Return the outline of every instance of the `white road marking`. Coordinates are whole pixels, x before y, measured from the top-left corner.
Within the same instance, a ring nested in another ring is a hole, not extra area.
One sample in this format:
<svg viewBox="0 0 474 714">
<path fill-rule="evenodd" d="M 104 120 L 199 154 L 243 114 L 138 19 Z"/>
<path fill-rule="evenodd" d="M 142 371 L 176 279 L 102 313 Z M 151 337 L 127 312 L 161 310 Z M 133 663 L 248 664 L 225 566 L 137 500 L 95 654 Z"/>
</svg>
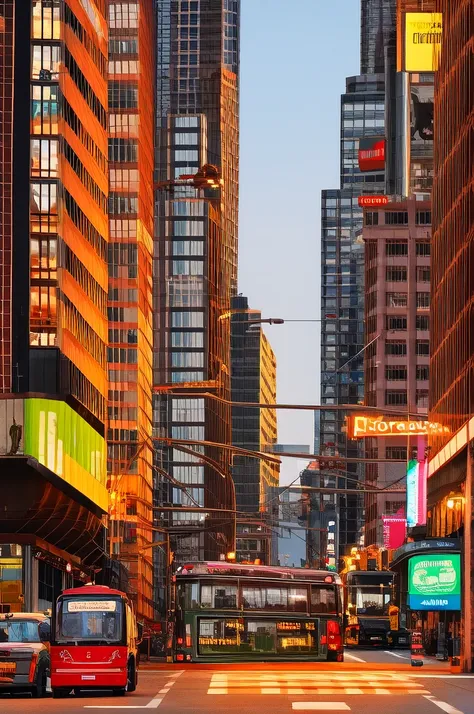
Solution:
<svg viewBox="0 0 474 714">
<path fill-rule="evenodd" d="M 356 688 L 347 688 L 346 686 L 345 690 L 345 694 L 352 695 L 357 695 L 362 694 L 364 693 L 362 689 Z"/>
<path fill-rule="evenodd" d="M 404 659 L 408 659 L 410 658 L 391 651 L 384 651 L 384 653 L 398 658 Z"/>
<path fill-rule="evenodd" d="M 223 694 L 227 694 L 228 692 L 227 688 L 209 688 L 207 694 L 217 694 L 221 695 Z"/>
<path fill-rule="evenodd" d="M 351 711 L 350 707 L 344 702 L 293 702 L 292 705 L 293 710 L 306 711 Z"/>
<path fill-rule="evenodd" d="M 164 697 L 160 697 L 159 698 L 157 694 L 148 704 L 144 705 L 85 705 L 84 708 L 93 709 L 142 709 L 146 708 L 151 709 L 155 709 L 159 707 Z M 159 694 L 166 694 L 176 681 L 176 678 L 183 674 L 184 670 L 169 676 L 175 678 L 173 682 L 169 682 L 166 686 L 168 688 L 160 690 Z"/>
<path fill-rule="evenodd" d="M 453 706 L 448 703 L 438 700 L 432 696 L 425 696 L 424 698 L 430 701 L 447 714 L 462 714 L 464 713 Z"/>
<path fill-rule="evenodd" d="M 366 661 L 354 655 L 353 655 L 346 652 L 344 653 L 344 657 L 356 662 L 365 663 L 366 663 Z"/>
<path fill-rule="evenodd" d="M 270 688 L 266 687 L 262 687 L 261 690 L 261 694 L 278 694 L 282 693 L 280 687 L 274 687 Z"/>
</svg>

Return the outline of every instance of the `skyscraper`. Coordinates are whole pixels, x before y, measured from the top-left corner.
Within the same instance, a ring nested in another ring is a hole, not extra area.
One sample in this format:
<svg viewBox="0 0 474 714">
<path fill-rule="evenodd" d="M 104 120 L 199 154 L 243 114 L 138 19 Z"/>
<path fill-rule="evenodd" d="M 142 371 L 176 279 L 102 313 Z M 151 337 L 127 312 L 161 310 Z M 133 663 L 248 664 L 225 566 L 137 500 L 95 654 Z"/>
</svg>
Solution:
<svg viewBox="0 0 474 714">
<path fill-rule="evenodd" d="M 1 523 L 1 538 L 20 559 L 26 586 L 23 592 L 27 609 L 50 607 L 61 587 L 89 574 L 106 553 L 102 519 L 108 508 L 105 431 L 107 388 L 106 359 L 107 331 L 107 49 L 106 0 L 30 0 L 23 2 L 4 0 L 0 5 L 0 42 L 3 63 L 0 130 L 2 141 L 2 193 L 0 290 L 2 297 L 0 312 L 1 417 L 0 460 L 4 514 Z M 18 597 L 7 605 L 13 610 L 19 607 Z"/>
<path fill-rule="evenodd" d="M 108 317 L 108 469 L 112 497 L 110 518 L 112 554 L 126 565 L 129 573 L 130 593 L 134 595 L 138 616 L 153 619 L 156 608 L 153 598 L 152 550 L 141 550 L 153 540 L 152 525 L 153 450 L 151 441 L 152 427 L 152 303 L 154 120 L 153 111 L 155 56 L 153 0 L 140 0 L 134 3 L 110 2 L 108 6 L 109 45 L 108 120 L 109 150 L 109 194 L 108 198 L 109 230 L 108 262 L 109 268 Z"/>
<path fill-rule="evenodd" d="M 396 0 L 361 0 L 361 39 L 360 44 L 361 66 L 361 74 L 383 74 L 385 70 L 385 53 L 390 40 L 394 37 L 397 5 Z"/>
<path fill-rule="evenodd" d="M 227 509 L 233 509 L 234 499 L 229 453 L 217 447 L 197 444 L 166 444 L 163 439 L 180 439 L 197 442 L 231 443 L 231 408 L 222 400 L 230 399 L 230 303 L 236 287 L 237 263 L 239 52 L 240 0 L 156 0 L 157 21 L 157 115 L 156 177 L 162 186 L 184 175 L 193 175 L 205 164 L 216 166 L 222 181 L 220 190 L 199 190 L 182 186 L 158 189 L 156 195 L 154 293 L 154 362 L 153 367 L 155 394 L 153 420 L 157 451 L 156 465 L 162 472 L 155 477 L 155 503 L 175 510 L 162 511 L 156 523 L 169 526 L 173 535 L 172 546 L 176 559 L 213 559 L 235 547 L 235 518 Z M 196 511 L 186 511 L 186 505 Z"/>
<path fill-rule="evenodd" d="M 275 540 L 272 529 L 266 526 L 277 513 L 278 504 L 272 495 L 279 482 L 279 464 L 264 460 L 235 454 L 233 459 L 232 474 L 235 485 L 237 509 L 239 513 L 237 521 L 237 559 L 253 560 L 258 559 L 264 564 L 272 563 L 272 545 Z M 276 400 L 276 358 L 260 323 L 261 313 L 248 307 L 248 298 L 238 295 L 232 301 L 231 336 L 231 386 L 232 402 L 246 402 L 274 404 Z M 252 451 L 271 451 L 277 440 L 277 423 L 275 410 L 240 408 L 234 404 L 232 408 L 232 445 Z M 275 547 L 273 558 L 276 563 L 277 553 Z"/>
</svg>

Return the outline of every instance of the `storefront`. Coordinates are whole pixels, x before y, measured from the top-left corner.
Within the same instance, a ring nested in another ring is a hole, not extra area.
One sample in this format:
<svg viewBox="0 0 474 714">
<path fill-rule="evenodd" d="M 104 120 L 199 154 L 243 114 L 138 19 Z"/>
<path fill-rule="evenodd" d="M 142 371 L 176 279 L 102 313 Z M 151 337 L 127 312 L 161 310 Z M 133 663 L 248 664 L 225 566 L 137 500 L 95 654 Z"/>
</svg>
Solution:
<svg viewBox="0 0 474 714">
<path fill-rule="evenodd" d="M 390 568 L 396 573 L 395 590 L 396 602 L 400 609 L 400 625 L 410 630 L 422 630 L 425 652 L 442 658 L 450 648 L 449 640 L 458 643 L 460 635 L 461 609 L 461 543 L 459 539 L 429 539 L 405 544 L 395 552 Z"/>
</svg>

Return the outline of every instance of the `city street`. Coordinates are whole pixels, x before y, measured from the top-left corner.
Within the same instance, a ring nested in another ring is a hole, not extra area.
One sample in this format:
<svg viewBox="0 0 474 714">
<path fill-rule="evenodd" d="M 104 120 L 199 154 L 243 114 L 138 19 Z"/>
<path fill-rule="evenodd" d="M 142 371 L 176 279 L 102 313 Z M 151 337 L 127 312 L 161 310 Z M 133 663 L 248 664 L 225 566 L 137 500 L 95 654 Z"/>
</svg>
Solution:
<svg viewBox="0 0 474 714">
<path fill-rule="evenodd" d="M 27 705 L 29 711 L 48 712 L 82 712 L 105 709 L 112 712 L 127 709 L 158 709 L 167 714 L 206 714 L 226 711 L 241 714 L 289 714 L 293 712 L 317 711 L 322 712 L 338 711 L 356 714 L 379 714 L 383 706 L 383 714 L 434 714 L 441 711 L 451 714 L 473 714 L 474 676 L 451 675 L 447 669 L 440 667 L 438 673 L 429 665 L 425 670 L 413 670 L 407 662 L 382 669 L 361 662 L 360 667 L 319 664 L 298 666 L 284 663 L 245 668 L 244 664 L 226 666 L 220 665 L 204 670 L 190 666 L 184 670 L 169 666 L 161 669 L 145 669 L 141 670 L 138 691 L 123 698 L 112 697 L 107 692 L 59 700 L 47 699 L 31 701 L 29 695 L 1 696 L 1 714 L 23 714 Z M 368 653 L 358 652 L 362 658 Z"/>
</svg>

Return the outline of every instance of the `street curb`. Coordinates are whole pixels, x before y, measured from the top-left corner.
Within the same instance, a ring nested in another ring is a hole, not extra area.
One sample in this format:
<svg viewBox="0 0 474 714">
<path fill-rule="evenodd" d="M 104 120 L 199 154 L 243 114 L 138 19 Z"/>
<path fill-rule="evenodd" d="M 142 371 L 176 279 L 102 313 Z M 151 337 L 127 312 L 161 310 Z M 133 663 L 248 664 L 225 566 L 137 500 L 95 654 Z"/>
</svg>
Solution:
<svg viewBox="0 0 474 714">
<path fill-rule="evenodd" d="M 383 672 L 400 672 L 415 671 L 408 662 L 404 664 L 386 664 L 365 662 L 361 663 L 344 662 L 340 663 L 316 662 L 271 662 L 254 662 L 248 663 L 242 662 L 240 663 L 200 663 L 150 664 L 144 663 L 140 664 L 140 671 L 173 671 L 180 670 L 193 671 L 220 670 L 224 669 L 233 670 L 264 670 L 279 671 L 277 669 L 321 672 L 326 671 L 336 672 L 341 671 L 361 671 L 365 669 Z M 449 668 L 428 666 L 416 669 L 416 673 L 450 674 Z"/>
</svg>

